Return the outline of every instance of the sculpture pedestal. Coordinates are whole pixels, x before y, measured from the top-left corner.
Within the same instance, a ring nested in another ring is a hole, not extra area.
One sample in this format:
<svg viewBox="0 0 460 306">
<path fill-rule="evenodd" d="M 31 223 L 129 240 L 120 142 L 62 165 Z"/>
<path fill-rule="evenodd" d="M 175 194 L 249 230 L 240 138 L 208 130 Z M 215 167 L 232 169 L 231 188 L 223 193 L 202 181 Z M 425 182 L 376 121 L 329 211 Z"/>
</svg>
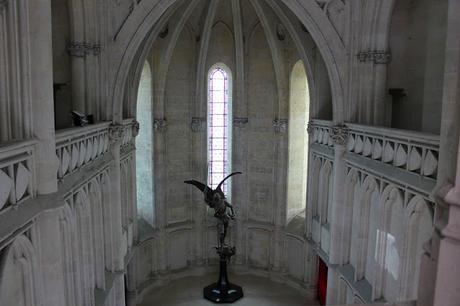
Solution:
<svg viewBox="0 0 460 306">
<path fill-rule="evenodd" d="M 220 262 L 220 270 L 218 282 L 212 284 L 208 286 L 203 289 L 203 297 L 215 303 L 232 303 L 238 300 L 243 297 L 243 292 L 242 287 L 232 284 L 228 281 L 227 268 L 227 261 L 224 255 L 224 258 L 221 257 Z"/>
</svg>

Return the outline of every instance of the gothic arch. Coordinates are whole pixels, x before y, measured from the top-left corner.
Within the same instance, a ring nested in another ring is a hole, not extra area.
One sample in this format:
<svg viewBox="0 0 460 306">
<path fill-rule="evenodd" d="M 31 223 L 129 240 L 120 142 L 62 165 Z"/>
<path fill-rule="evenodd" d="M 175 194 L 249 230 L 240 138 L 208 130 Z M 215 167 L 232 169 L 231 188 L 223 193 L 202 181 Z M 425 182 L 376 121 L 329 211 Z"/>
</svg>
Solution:
<svg viewBox="0 0 460 306">
<path fill-rule="evenodd" d="M 360 183 L 360 175 L 358 171 L 353 169 L 349 171 L 347 175 L 346 186 L 347 191 L 345 197 L 343 217 L 345 221 L 343 223 L 345 227 L 341 234 L 341 238 L 340 242 L 342 251 L 342 254 L 344 254 L 345 262 L 343 263 L 347 263 L 350 261 L 352 245 L 352 230 L 354 210 L 354 205 L 357 197 L 359 197 L 359 192 L 361 188 Z M 358 187 L 358 194 L 356 194 L 356 190 Z M 350 222 L 346 220 L 352 220 Z"/>
<path fill-rule="evenodd" d="M 330 204 L 332 195 L 331 191 L 331 187 L 333 183 L 332 176 L 332 171 L 333 167 L 330 161 L 326 160 L 321 168 L 319 179 L 320 183 L 319 190 L 319 200 L 318 198 L 321 223 L 328 223 L 330 220 Z"/>
<path fill-rule="evenodd" d="M 64 283 L 66 305 L 73 306 L 81 305 L 83 300 L 81 288 L 80 262 L 78 255 L 78 247 L 77 243 L 78 239 L 76 231 L 75 215 L 70 206 L 69 202 L 67 200 L 64 206 L 60 211 L 60 219 L 61 241 L 63 264 L 63 269 L 65 276 Z"/>
<path fill-rule="evenodd" d="M 375 252 L 376 256 L 375 260 L 376 262 L 374 280 L 369 280 L 373 286 L 373 296 L 374 300 L 383 296 L 388 288 L 387 281 L 389 274 L 393 275 L 396 280 L 396 275 L 400 275 L 401 266 L 399 262 L 400 255 L 398 254 L 397 241 L 397 235 L 392 231 L 400 232 L 403 225 L 404 203 L 404 199 L 401 191 L 395 185 L 389 184 L 383 191 L 381 196 L 379 205 L 381 218 L 377 229 L 376 250 Z M 394 262 L 388 265 L 389 256 L 392 258 L 397 258 L 398 262 Z"/>
<path fill-rule="evenodd" d="M 320 174 L 321 168 L 321 160 L 318 156 L 313 156 L 313 161 L 312 174 L 310 177 L 310 185 L 309 183 L 310 188 L 308 189 L 309 201 L 311 204 L 306 203 L 311 207 L 311 212 L 312 218 L 313 218 L 319 215 L 318 195 L 320 194 L 319 187 L 319 181 L 318 179 Z"/>
<path fill-rule="evenodd" d="M 24 235 L 19 235 L 14 240 L 4 253 L 0 263 L 1 276 L 0 283 L 0 304 L 5 305 L 30 306 L 42 306 L 43 302 L 41 294 L 41 285 L 42 281 L 39 268 L 37 254 L 30 240 Z M 16 295 L 15 292 L 22 292 L 22 295 Z M 18 291 L 17 288 L 23 289 Z"/>
<path fill-rule="evenodd" d="M 367 176 L 364 180 L 359 205 L 359 212 L 360 210 L 358 225 L 359 225 L 358 232 L 358 245 L 356 262 L 355 277 L 355 281 L 361 280 L 365 275 L 365 269 L 367 261 L 367 256 L 369 233 L 370 210 L 371 206 L 372 194 L 377 191 L 378 193 L 378 184 L 376 180 L 371 176 Z"/>
<path fill-rule="evenodd" d="M 128 72 L 138 50 L 148 48 L 151 41 L 158 35 L 157 30 L 152 31 L 157 21 L 169 14 L 162 15 L 169 10 L 174 11 L 178 6 L 178 0 L 158 0 L 157 2 L 151 1 L 143 1 L 139 3 L 115 37 L 114 53 L 119 55 L 120 61 L 115 63 L 116 71 L 113 83 L 112 97 L 113 103 L 112 110 L 113 120 L 120 123 L 122 119 L 122 105 Z M 340 68 L 346 63 L 346 52 L 339 36 L 325 14 L 315 2 L 291 0 L 281 0 L 297 16 L 304 26 L 308 29 L 324 58 L 331 82 L 334 108 L 334 120 L 341 123 L 344 119 L 343 111 L 345 70 Z"/>
<path fill-rule="evenodd" d="M 414 196 L 409 202 L 405 211 L 404 219 L 405 229 L 405 251 L 403 255 L 401 282 L 402 286 L 401 299 L 408 300 L 417 298 L 417 281 L 419 278 L 421 257 L 423 252 L 423 244 L 427 242 L 430 239 L 433 228 L 433 219 L 430 209 L 426 200 L 419 196 Z"/>
<path fill-rule="evenodd" d="M 105 286 L 105 269 L 104 246 L 103 214 L 102 205 L 102 198 L 101 187 L 98 179 L 94 179 L 90 184 L 89 189 L 89 195 L 90 197 L 91 209 L 92 227 L 94 235 L 93 241 L 94 255 L 94 264 L 95 280 L 97 288 L 104 290 Z"/>
</svg>

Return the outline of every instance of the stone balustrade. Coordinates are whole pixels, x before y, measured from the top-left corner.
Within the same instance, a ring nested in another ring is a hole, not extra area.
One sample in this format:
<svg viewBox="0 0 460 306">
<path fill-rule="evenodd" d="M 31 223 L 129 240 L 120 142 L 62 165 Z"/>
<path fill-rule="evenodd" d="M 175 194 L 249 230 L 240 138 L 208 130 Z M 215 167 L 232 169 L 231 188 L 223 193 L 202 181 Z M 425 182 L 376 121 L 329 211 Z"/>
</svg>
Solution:
<svg viewBox="0 0 460 306">
<path fill-rule="evenodd" d="M 35 175 L 35 161 L 34 156 L 36 141 L 34 140 L 26 140 L 28 141 L 13 142 L 0 145 L 0 212 L 3 212 L 12 207 L 34 196 L 36 192 Z"/>
<path fill-rule="evenodd" d="M 109 148 L 109 121 L 80 128 L 73 128 L 56 131 L 56 153 L 59 163 L 57 174 L 59 180 L 67 175 L 74 172 L 80 168 L 101 156 L 107 152 Z"/>
<path fill-rule="evenodd" d="M 333 122 L 331 121 L 322 120 L 314 119 L 315 120 L 311 120 L 308 126 L 309 134 L 310 134 L 312 138 L 311 142 L 314 143 L 327 146 L 328 147 L 333 147 L 334 144 L 331 135 L 333 126 Z"/>
<path fill-rule="evenodd" d="M 347 123 L 346 125 L 349 129 L 349 135 L 347 145 L 347 151 L 379 162 L 391 165 L 422 176 L 427 178 L 436 179 L 437 175 L 439 150 L 439 136 L 432 134 L 379 127 L 373 127 Z"/>
<path fill-rule="evenodd" d="M 348 123 L 344 126 L 340 128 L 341 132 L 339 136 L 344 139 L 348 152 L 354 155 L 357 155 L 413 173 L 432 180 L 437 178 L 439 151 L 439 136 L 434 134 L 380 127 L 368 126 Z M 311 143 L 329 147 L 333 147 L 335 140 L 338 136 L 336 132 L 337 129 L 331 121 L 319 120 L 312 120 L 309 125 L 309 131 L 312 135 Z"/>
</svg>

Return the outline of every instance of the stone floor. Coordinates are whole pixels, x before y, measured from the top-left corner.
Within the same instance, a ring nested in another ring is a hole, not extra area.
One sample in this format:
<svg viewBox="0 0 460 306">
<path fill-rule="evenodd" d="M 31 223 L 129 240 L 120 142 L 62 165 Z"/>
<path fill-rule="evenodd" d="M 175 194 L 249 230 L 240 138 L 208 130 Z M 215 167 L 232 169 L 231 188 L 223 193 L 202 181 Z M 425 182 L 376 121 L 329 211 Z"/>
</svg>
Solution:
<svg viewBox="0 0 460 306">
<path fill-rule="evenodd" d="M 303 306 L 318 305 L 318 302 L 310 301 L 300 295 L 298 291 L 285 285 L 276 283 L 264 278 L 249 276 L 241 276 L 231 275 L 231 281 L 243 287 L 245 297 L 232 305 L 243 306 L 276 306 L 280 305 L 285 306 Z M 137 306 L 195 306 L 216 305 L 203 299 L 202 294 L 202 288 L 208 285 L 217 279 L 216 274 L 202 277 L 190 277 L 174 281 L 164 288 L 156 288 L 145 294 L 143 301 Z"/>
</svg>

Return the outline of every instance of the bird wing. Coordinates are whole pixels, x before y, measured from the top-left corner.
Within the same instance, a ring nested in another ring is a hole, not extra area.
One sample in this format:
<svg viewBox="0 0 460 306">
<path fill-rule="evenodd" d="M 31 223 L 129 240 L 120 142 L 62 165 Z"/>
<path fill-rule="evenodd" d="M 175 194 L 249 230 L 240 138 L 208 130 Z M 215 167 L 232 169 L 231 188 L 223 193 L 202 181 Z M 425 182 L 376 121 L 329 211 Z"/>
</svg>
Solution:
<svg viewBox="0 0 460 306">
<path fill-rule="evenodd" d="M 184 183 L 193 185 L 203 192 L 203 193 L 207 193 L 207 191 L 211 188 L 206 185 L 198 181 L 194 180 L 187 180 L 189 181 L 184 181 Z"/>
<path fill-rule="evenodd" d="M 219 184 L 216 189 L 216 191 L 223 195 L 224 195 L 222 191 L 221 187 L 226 180 L 232 176 L 238 174 L 242 174 L 242 172 L 234 172 L 224 178 Z"/>
</svg>

